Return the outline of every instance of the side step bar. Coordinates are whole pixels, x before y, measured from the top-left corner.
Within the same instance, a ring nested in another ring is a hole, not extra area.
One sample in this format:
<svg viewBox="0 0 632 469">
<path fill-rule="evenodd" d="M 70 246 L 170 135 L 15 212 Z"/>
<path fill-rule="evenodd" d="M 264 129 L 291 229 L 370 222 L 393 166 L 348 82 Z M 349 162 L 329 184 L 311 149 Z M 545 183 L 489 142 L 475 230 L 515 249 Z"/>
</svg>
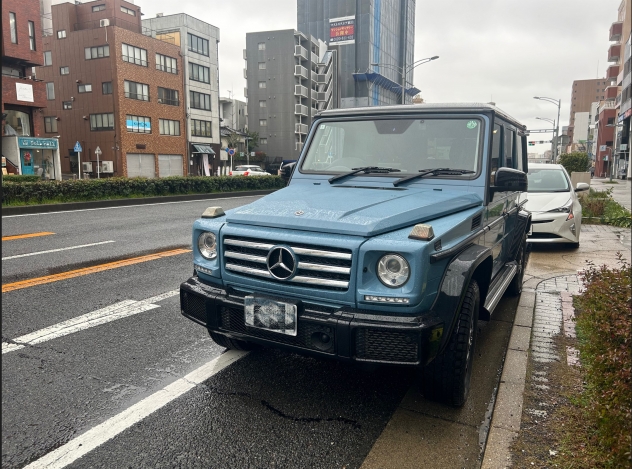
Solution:
<svg viewBox="0 0 632 469">
<path fill-rule="evenodd" d="M 499 302 L 511 281 L 518 272 L 519 267 L 515 261 L 506 264 L 496 277 L 495 281 L 491 283 L 484 307 L 490 316 Z"/>
</svg>

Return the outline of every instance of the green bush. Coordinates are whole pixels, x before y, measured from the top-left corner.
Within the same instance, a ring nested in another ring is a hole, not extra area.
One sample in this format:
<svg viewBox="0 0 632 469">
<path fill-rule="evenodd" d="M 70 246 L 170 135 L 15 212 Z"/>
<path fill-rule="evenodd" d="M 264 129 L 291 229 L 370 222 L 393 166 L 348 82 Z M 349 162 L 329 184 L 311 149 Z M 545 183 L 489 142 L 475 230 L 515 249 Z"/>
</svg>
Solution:
<svg viewBox="0 0 632 469">
<path fill-rule="evenodd" d="M 42 181 L 42 177 L 35 175 L 17 175 L 14 174 L 10 175 L 2 175 L 2 182 L 37 182 Z"/>
<path fill-rule="evenodd" d="M 586 194 L 582 196 L 581 202 L 582 208 L 582 222 L 586 224 L 602 224 L 628 228 L 632 226 L 632 217 L 630 213 L 627 209 L 616 202 L 612 197 L 612 188 L 609 188 L 604 191 L 596 191 L 592 189 Z"/>
<path fill-rule="evenodd" d="M 584 394 L 585 412 L 597 430 L 592 441 L 586 442 L 602 455 L 597 458 L 604 462 L 604 467 L 629 467 L 632 429 L 632 338 L 630 333 L 632 326 L 631 280 L 632 268 L 619 254 L 620 268 L 596 267 L 592 265 L 580 275 L 586 290 L 574 299 L 576 315 L 578 343 L 582 365 L 581 372 L 585 382 Z"/>
<path fill-rule="evenodd" d="M 574 152 L 568 153 L 561 154 L 557 162 L 562 165 L 567 171 L 569 175 L 575 172 L 588 172 L 590 165 L 590 160 L 588 154 L 584 152 Z"/>
<path fill-rule="evenodd" d="M 23 182 L 4 181 L 2 187 L 2 205 L 20 205 L 114 199 L 122 198 L 211 193 L 256 190 L 274 190 L 285 186 L 283 179 L 277 176 L 261 177 L 171 177 L 155 179 L 137 178 L 111 178 L 80 180 Z"/>
</svg>

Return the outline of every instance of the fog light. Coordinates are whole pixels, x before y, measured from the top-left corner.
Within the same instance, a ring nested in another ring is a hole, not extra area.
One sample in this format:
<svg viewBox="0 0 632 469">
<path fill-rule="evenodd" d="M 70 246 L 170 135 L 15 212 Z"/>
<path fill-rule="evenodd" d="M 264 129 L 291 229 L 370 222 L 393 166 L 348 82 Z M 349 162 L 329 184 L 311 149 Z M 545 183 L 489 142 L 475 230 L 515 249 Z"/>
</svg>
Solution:
<svg viewBox="0 0 632 469">
<path fill-rule="evenodd" d="M 394 297 L 375 296 L 371 295 L 365 295 L 364 299 L 367 301 L 385 303 L 408 304 L 409 300 L 408 298 Z"/>
<path fill-rule="evenodd" d="M 569 228 L 571 232 L 572 232 L 575 237 L 576 235 L 576 230 L 575 223 L 574 223 L 569 227 L 571 228 Z"/>
</svg>

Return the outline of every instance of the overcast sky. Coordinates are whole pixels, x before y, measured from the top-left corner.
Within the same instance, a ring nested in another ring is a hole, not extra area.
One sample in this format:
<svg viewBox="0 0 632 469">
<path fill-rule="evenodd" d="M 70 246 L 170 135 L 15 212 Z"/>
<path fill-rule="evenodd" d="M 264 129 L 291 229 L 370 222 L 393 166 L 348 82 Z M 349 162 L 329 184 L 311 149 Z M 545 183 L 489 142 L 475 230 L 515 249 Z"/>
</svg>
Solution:
<svg viewBox="0 0 632 469">
<path fill-rule="evenodd" d="M 608 35 L 611 23 L 617 20 L 617 9 L 622 0 L 416 0 L 415 59 L 437 55 L 441 58 L 415 68 L 414 83 L 427 102 L 495 102 L 499 107 L 525 124 L 532 130 L 551 126 L 547 122 L 535 120 L 535 116 L 557 119 L 556 105 L 534 100 L 532 96 L 546 96 L 562 100 L 561 124 L 568 125 L 572 80 L 604 77 L 607 66 Z M 221 96 L 228 96 L 228 91 L 233 89 L 235 98 L 245 100 L 243 90 L 247 81 L 243 78 L 245 38 L 246 32 L 296 28 L 296 0 L 134 0 L 149 19 L 158 13 L 171 14 L 184 12 L 220 28 L 219 60 Z M 548 140 L 551 134 L 532 134 L 529 140 Z M 529 149 L 541 153 L 551 145 L 540 145 Z"/>
</svg>

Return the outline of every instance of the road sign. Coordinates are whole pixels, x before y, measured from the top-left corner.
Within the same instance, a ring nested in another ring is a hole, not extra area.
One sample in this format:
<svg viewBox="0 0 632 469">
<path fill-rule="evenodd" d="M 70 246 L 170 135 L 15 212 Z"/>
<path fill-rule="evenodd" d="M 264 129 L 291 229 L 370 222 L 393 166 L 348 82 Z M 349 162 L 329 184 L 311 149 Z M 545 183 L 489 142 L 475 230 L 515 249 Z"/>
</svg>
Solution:
<svg viewBox="0 0 632 469">
<path fill-rule="evenodd" d="M 244 155 L 244 152 L 240 152 L 239 155 L 241 157 L 245 156 Z"/>
<path fill-rule="evenodd" d="M 255 156 L 255 152 L 253 150 L 250 154 L 250 156 L 254 157 Z"/>
<path fill-rule="evenodd" d="M 606 151 L 607 147 L 606 145 L 601 145 L 600 144 L 599 151 Z"/>
<path fill-rule="evenodd" d="M 97 146 L 97 148 L 95 149 L 95 153 L 98 157 L 99 156 L 103 153 L 102 152 L 99 146 Z"/>
<path fill-rule="evenodd" d="M 232 156 L 235 154 L 235 150 L 231 148 L 229 150 L 228 148 L 228 153 L 231 157 Z"/>
<path fill-rule="evenodd" d="M 552 143 L 552 141 L 550 140 L 546 141 L 530 141 L 528 142 L 529 146 L 532 146 L 537 144 L 541 144 Z"/>
<path fill-rule="evenodd" d="M 75 152 L 81 152 L 83 151 L 81 146 L 78 140 L 75 144 L 74 149 Z"/>
</svg>

